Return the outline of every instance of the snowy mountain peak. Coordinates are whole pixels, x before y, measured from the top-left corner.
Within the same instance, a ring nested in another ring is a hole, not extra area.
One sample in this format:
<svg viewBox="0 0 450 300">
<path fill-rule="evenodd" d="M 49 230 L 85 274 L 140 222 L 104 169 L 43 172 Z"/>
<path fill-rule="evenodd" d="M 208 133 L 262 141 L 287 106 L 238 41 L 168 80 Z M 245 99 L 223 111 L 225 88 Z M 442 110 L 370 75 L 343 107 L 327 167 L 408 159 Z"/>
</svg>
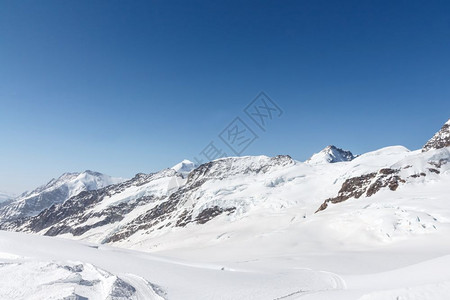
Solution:
<svg viewBox="0 0 450 300">
<path fill-rule="evenodd" d="M 183 176 L 187 175 L 193 170 L 197 167 L 195 163 L 186 159 L 184 159 L 184 160 L 177 164 L 172 167 L 171 169 L 175 170 L 178 173 L 182 174 Z"/>
<path fill-rule="evenodd" d="M 432 149 L 438 149 L 450 146 L 450 118 L 435 135 L 423 146 L 422 151 L 423 152 L 425 152 Z"/>
<path fill-rule="evenodd" d="M 306 162 L 310 164 L 331 163 L 349 161 L 353 160 L 356 157 L 349 151 L 348 151 L 338 148 L 337 147 L 333 145 L 329 145 L 321 151 L 320 152 L 315 154 L 309 158 Z"/>
<path fill-rule="evenodd" d="M 11 220 L 25 216 L 32 216 L 37 214 L 54 204 L 61 203 L 74 196 L 84 191 L 96 190 L 117 183 L 123 182 L 126 179 L 120 178 L 116 178 L 97 172 L 87 170 L 83 172 L 64 173 L 59 178 L 50 180 L 47 184 L 41 186 L 30 192 L 26 192 L 21 195 L 0 209 L 0 220 Z"/>
<path fill-rule="evenodd" d="M 100 176 L 104 175 L 102 173 L 90 170 L 85 170 L 85 171 L 80 174 L 84 174 L 82 173 L 90 175 L 95 176 Z"/>
</svg>

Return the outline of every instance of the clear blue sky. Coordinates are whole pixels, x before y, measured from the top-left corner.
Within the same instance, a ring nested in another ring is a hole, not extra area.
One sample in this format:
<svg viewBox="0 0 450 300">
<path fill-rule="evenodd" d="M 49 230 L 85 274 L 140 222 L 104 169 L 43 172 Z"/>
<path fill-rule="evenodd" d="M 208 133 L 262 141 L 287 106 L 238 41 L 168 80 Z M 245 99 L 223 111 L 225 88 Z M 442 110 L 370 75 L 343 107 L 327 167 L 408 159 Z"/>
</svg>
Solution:
<svg viewBox="0 0 450 300">
<path fill-rule="evenodd" d="M 450 116 L 450 1 L 230 1 L 0 1 L 0 190 L 17 193 L 43 183 L 67 171 L 95 170 L 115 176 L 131 177 L 138 172 L 150 172 L 173 165 L 184 158 L 192 159 L 212 140 L 216 140 L 219 133 L 237 116 L 252 125 L 242 111 L 260 91 L 265 91 L 284 111 L 283 115 L 269 124 L 265 133 L 253 126 L 259 138 L 242 154 L 289 154 L 296 159 L 304 160 L 330 143 L 359 154 L 390 145 L 403 145 L 411 149 L 418 149 Z"/>
</svg>

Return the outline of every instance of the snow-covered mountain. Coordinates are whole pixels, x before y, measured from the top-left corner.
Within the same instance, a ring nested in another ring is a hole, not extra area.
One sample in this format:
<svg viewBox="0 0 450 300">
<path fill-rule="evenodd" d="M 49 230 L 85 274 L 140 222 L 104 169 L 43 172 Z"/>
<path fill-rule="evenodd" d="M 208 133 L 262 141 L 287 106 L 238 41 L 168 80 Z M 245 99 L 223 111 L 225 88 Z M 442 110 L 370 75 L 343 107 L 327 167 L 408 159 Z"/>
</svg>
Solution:
<svg viewBox="0 0 450 300">
<path fill-rule="evenodd" d="M 107 175 L 92 171 L 88 170 L 83 172 L 73 173 L 65 173 L 57 179 L 53 179 L 45 185 L 41 186 L 30 192 L 26 192 L 16 198 L 11 202 L 0 209 L 0 221 L 11 221 L 23 217 L 35 216 L 43 210 L 55 204 L 61 203 L 81 192 L 95 190 L 106 186 L 124 181 L 122 178 L 114 178 Z"/>
<path fill-rule="evenodd" d="M 314 299 L 408 299 L 420 295 L 425 299 L 447 299 L 450 288 L 448 273 L 450 243 L 447 238 L 450 231 L 450 155 L 449 138 L 445 127 L 427 143 L 433 146 L 411 151 L 401 146 L 391 146 L 356 156 L 335 147 L 328 147 L 305 162 L 296 161 L 286 154 L 273 157 L 261 156 L 227 157 L 196 166 L 185 160 L 172 168 L 149 174 L 138 174 L 132 179 L 91 190 L 86 189 L 62 202 L 42 210 L 38 215 L 22 217 L 1 223 L 1 229 L 34 233 L 38 235 L 21 235 L 0 231 L 3 241 L 0 259 L 15 259 L 21 263 L 0 270 L 1 279 L 22 278 L 22 273 L 47 273 L 59 285 L 68 289 L 64 296 L 95 295 L 105 285 L 105 298 L 117 291 L 130 298 L 142 293 L 149 299 L 198 299 L 219 297 L 233 299 L 294 299 L 305 296 Z M 44 276 L 41 282 L 30 281 L 30 289 L 38 291 L 48 278 Z M 41 262 L 29 264 L 26 257 L 39 256 Z M 75 241 L 47 238 L 39 235 L 64 237 Z M 81 258 L 96 264 L 74 263 Z M 25 240 L 32 240 L 33 246 L 23 246 Z M 132 249 L 162 254 L 155 256 Z M 181 260 L 171 260 L 169 256 L 178 256 Z"/>
<path fill-rule="evenodd" d="M 312 157 L 307 160 L 307 163 L 313 164 L 328 163 L 332 163 L 350 161 L 354 159 L 356 157 L 349 151 L 348 151 L 338 148 L 333 145 L 329 145 L 318 153 L 315 153 Z"/>
<path fill-rule="evenodd" d="M 162 244 L 174 243 L 170 237 L 176 232 L 191 231 L 195 228 L 202 228 L 210 223 L 219 224 L 237 224 L 262 213 L 292 218 L 313 219 L 315 214 L 324 210 L 328 211 L 330 206 L 353 199 L 372 198 L 377 194 L 395 193 L 399 195 L 418 185 L 425 185 L 446 180 L 449 169 L 450 152 L 448 147 L 442 147 L 424 152 L 412 151 L 400 146 L 388 147 L 355 157 L 348 151 L 329 146 L 304 163 L 283 155 L 274 157 L 256 156 L 222 158 L 196 167 L 189 161 L 184 161 L 172 168 L 149 174 L 139 174 L 127 181 L 107 186 L 106 179 L 89 186 L 84 180 L 83 188 L 71 188 L 72 193 L 64 193 L 69 199 L 62 203 L 42 210 L 37 216 L 19 218 L 13 222 L 5 222 L 1 225 L 3 229 L 33 232 L 53 236 L 62 236 L 99 243 L 111 243 L 127 247 L 140 247 L 144 245 L 147 250 Z M 55 182 L 73 182 L 73 177 L 98 178 L 88 172 L 76 175 L 68 174 L 28 195 L 26 199 L 53 186 L 63 186 Z M 397 215 L 388 219 L 394 225 L 402 221 Z M 389 237 L 394 238 L 397 234 L 390 232 Z M 221 225 L 214 228 L 221 233 Z M 418 232 L 426 230 L 422 226 Z"/>
</svg>

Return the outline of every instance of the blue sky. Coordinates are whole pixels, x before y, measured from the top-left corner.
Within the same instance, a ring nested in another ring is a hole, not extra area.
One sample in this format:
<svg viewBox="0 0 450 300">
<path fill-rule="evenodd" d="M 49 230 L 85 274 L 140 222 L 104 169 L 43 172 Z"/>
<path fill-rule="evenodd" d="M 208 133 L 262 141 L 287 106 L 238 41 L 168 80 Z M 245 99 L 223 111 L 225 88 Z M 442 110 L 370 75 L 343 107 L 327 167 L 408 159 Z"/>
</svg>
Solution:
<svg viewBox="0 0 450 300">
<path fill-rule="evenodd" d="M 150 172 L 173 165 L 184 158 L 192 159 L 213 140 L 225 149 L 217 135 L 238 115 L 259 137 L 242 153 L 246 155 L 267 155 L 288 154 L 301 161 L 330 144 L 361 153 L 390 145 L 401 145 L 417 150 L 450 116 L 450 3 L 446 1 L 192 1 L 42 1 L 1 1 L 0 6 L 0 190 L 17 193 L 44 183 L 66 171 L 96 170 L 115 176 L 130 177 L 139 172 Z M 282 117 L 272 119 L 264 133 L 242 111 L 261 91 L 266 92 L 283 111 Z"/>
</svg>

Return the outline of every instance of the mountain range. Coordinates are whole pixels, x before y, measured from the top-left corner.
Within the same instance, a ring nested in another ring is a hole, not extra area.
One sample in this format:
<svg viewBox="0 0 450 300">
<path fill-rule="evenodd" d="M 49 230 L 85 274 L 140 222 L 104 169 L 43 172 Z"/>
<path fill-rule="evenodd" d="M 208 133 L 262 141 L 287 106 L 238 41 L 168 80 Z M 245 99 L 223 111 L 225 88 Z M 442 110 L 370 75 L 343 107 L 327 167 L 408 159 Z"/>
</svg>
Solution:
<svg viewBox="0 0 450 300">
<path fill-rule="evenodd" d="M 62 203 L 68 199 L 78 194 L 83 191 L 89 191 L 98 189 L 124 181 L 122 178 L 115 178 L 96 172 L 88 170 L 83 172 L 65 173 L 58 178 L 50 180 L 48 183 L 28 192 L 25 192 L 17 197 L 9 197 L 7 201 L 0 211 L 0 220 L 9 221 L 21 218 L 34 216 L 38 214 L 43 210 L 54 204 Z"/>
<path fill-rule="evenodd" d="M 31 232 L 49 236 L 57 236 L 150 251 L 182 247 L 190 238 L 206 246 L 213 241 L 228 239 L 241 235 L 250 224 L 256 226 L 258 234 L 265 234 L 268 229 L 265 220 L 274 219 L 272 223 L 294 228 L 303 222 L 316 222 L 324 212 L 333 211 L 344 202 L 364 204 L 366 198 L 375 198 L 378 194 L 395 199 L 404 197 L 418 186 L 427 187 L 432 185 L 448 183 L 450 151 L 449 147 L 449 120 L 420 150 L 411 151 L 401 146 L 392 146 L 356 156 L 350 152 L 333 146 L 327 147 L 304 162 L 296 161 L 286 154 L 274 157 L 260 156 L 228 157 L 209 162 L 198 166 L 186 160 L 171 168 L 148 174 L 141 173 L 130 179 L 113 178 L 96 172 L 68 173 L 31 192 L 22 194 L 12 202 L 0 209 L 1 228 L 5 230 Z M 417 234 L 434 230 L 440 226 L 440 219 L 425 209 L 396 207 L 395 200 L 380 215 L 383 225 L 374 221 L 370 224 L 378 240 L 391 240 L 404 237 L 406 230 L 397 224 L 405 223 L 415 228 L 411 232 Z M 380 208 L 377 203 L 360 210 L 363 215 Z M 230 226 L 234 228 L 234 234 L 227 233 Z"/>
<path fill-rule="evenodd" d="M 449 121 L 420 149 L 410 151 L 402 146 L 392 146 L 357 155 L 332 145 L 326 147 L 304 162 L 298 161 L 287 155 L 226 157 L 200 165 L 184 160 L 172 167 L 148 174 L 138 173 L 132 179 L 115 178 L 93 171 L 67 173 L 34 190 L 15 197 L 4 195 L 0 209 L 0 299 L 11 299 L 291 299 L 447 299 L 450 292 L 450 242 L 448 238 L 450 231 L 450 172 Z"/>
</svg>

